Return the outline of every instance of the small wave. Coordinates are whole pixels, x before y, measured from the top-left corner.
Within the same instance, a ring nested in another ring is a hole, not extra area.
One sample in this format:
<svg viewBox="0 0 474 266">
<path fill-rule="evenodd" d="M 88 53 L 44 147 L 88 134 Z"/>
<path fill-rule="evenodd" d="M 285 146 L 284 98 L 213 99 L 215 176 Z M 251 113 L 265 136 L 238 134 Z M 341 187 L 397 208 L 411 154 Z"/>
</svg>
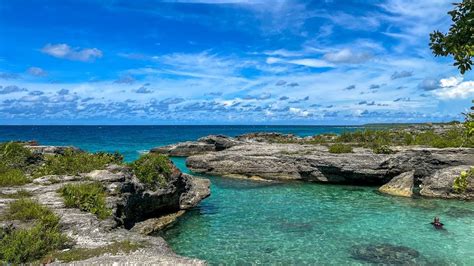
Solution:
<svg viewBox="0 0 474 266">
<path fill-rule="evenodd" d="M 137 150 L 137 153 L 142 154 L 140 155 L 145 154 L 149 153 L 149 150 Z"/>
</svg>

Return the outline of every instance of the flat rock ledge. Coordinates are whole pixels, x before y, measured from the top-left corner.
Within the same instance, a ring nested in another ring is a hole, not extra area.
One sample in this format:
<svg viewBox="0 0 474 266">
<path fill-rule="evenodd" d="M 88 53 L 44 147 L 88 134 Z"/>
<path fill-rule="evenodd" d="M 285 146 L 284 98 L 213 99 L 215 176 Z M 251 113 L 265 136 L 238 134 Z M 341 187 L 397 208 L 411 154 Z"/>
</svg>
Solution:
<svg viewBox="0 0 474 266">
<path fill-rule="evenodd" d="M 188 209 L 194 207 L 203 199 L 210 195 L 210 181 L 181 173 L 173 164 L 172 176 L 165 188 L 152 191 L 146 189 L 131 172 L 128 167 L 119 165 L 109 165 L 106 169 L 93 171 L 76 176 L 60 175 L 51 175 L 35 179 L 32 183 L 21 186 L 0 188 L 0 195 L 13 194 L 21 190 L 29 192 L 32 197 L 55 212 L 60 218 L 61 230 L 71 239 L 74 244 L 72 248 L 81 248 L 92 249 L 104 247 L 117 242 L 128 241 L 141 244 L 137 250 L 127 254 L 107 254 L 71 263 L 75 265 L 89 265 L 93 264 L 108 265 L 205 265 L 206 261 L 179 256 L 172 251 L 164 239 L 158 236 L 147 236 L 145 230 L 128 230 L 128 228 L 159 219 L 165 226 L 155 226 L 153 230 L 158 230 L 171 223 Z M 93 214 L 81 211 L 76 208 L 66 208 L 62 198 L 57 192 L 63 185 L 87 182 L 96 181 L 102 183 L 106 189 L 108 195 L 106 199 L 107 205 L 112 211 L 113 215 L 105 220 L 100 220 Z M 35 151 L 51 154 L 63 152 L 63 147 L 42 146 Z M 0 212 L 4 211 L 8 203 L 15 200 L 7 197 L 0 197 Z M 14 221 L 5 221 L 0 225 L 7 226 L 15 223 Z M 63 264 L 59 261 L 51 262 L 52 265 Z"/>
<path fill-rule="evenodd" d="M 277 181 L 298 180 L 313 182 L 360 185 L 386 185 L 381 188 L 381 192 L 399 196 L 410 197 L 416 193 L 428 197 L 466 199 L 474 199 L 472 182 L 470 182 L 466 191 L 462 193 L 455 193 L 452 188 L 453 181 L 463 171 L 474 165 L 474 148 L 445 148 L 441 149 L 417 146 L 404 146 L 390 147 L 396 152 L 392 154 L 374 154 L 371 149 L 361 148 L 354 148 L 353 153 L 339 154 L 329 153 L 327 146 L 293 143 L 302 139 L 294 136 L 276 133 L 254 133 L 236 137 L 216 136 L 204 137 L 194 142 L 186 142 L 152 149 L 151 152 L 157 152 L 172 155 L 188 156 L 186 163 L 188 168 L 197 173 L 234 177 Z M 206 149 L 193 149 L 205 145 Z"/>
</svg>

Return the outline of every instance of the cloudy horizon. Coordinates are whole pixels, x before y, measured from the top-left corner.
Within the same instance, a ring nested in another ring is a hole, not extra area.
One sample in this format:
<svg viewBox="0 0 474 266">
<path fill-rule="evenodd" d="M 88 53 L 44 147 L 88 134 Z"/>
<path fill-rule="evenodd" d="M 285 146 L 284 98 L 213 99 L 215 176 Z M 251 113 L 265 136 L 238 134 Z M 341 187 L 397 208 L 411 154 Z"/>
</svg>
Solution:
<svg viewBox="0 0 474 266">
<path fill-rule="evenodd" d="M 451 22 L 447 13 L 452 7 L 451 1 L 432 0 L 412 1 L 405 0 L 355 1 L 301 1 L 297 0 L 277 1 L 250 0 L 106 1 L 0 1 L 0 34 L 9 38 L 0 47 L 0 124 L 255 124 L 330 125 L 405 122 L 444 122 L 462 119 L 461 113 L 467 111 L 474 96 L 474 73 L 460 75 L 450 58 L 434 57 L 429 48 L 429 33 L 435 30 L 447 31 Z"/>
</svg>

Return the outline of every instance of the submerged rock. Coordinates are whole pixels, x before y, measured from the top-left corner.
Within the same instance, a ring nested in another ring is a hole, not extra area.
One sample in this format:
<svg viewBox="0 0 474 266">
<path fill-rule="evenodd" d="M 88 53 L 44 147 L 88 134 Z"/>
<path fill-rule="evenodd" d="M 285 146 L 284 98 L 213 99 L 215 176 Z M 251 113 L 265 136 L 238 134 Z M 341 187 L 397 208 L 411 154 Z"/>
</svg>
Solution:
<svg viewBox="0 0 474 266">
<path fill-rule="evenodd" d="M 416 259 L 420 256 L 419 252 L 413 249 L 407 247 L 401 246 L 397 246 L 389 244 L 381 244 L 379 245 L 362 245 L 354 246 L 351 251 L 351 256 L 352 258 L 366 262 L 380 264 L 386 264 L 391 265 L 395 264 L 412 265 L 416 264 Z"/>
<path fill-rule="evenodd" d="M 408 197 L 412 197 L 413 193 L 414 181 L 414 172 L 416 171 L 411 171 L 409 172 L 403 173 L 395 177 L 390 181 L 386 184 L 380 187 L 379 191 L 386 194 L 397 196 Z"/>
</svg>

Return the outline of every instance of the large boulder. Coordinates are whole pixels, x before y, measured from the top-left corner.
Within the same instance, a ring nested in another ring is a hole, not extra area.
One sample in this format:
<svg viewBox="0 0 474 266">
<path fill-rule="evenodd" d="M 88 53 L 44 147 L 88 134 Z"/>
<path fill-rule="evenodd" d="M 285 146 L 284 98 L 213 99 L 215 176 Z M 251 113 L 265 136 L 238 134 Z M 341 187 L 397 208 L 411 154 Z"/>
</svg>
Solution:
<svg viewBox="0 0 474 266">
<path fill-rule="evenodd" d="M 420 193 L 422 196 L 431 197 L 444 198 L 449 199 L 453 198 L 460 199 L 474 199 L 474 179 L 469 177 L 468 181 L 468 185 L 466 191 L 457 193 L 453 189 L 453 184 L 455 179 L 460 176 L 461 172 L 466 171 L 470 169 L 470 165 L 463 165 L 459 166 L 456 166 L 444 168 L 437 171 L 432 175 L 424 179 L 420 187 L 421 187 Z"/>
<path fill-rule="evenodd" d="M 409 172 L 403 173 L 395 177 L 390 181 L 386 184 L 380 187 L 379 191 L 386 194 L 397 196 L 408 197 L 412 197 L 413 193 L 414 181 L 414 174 L 415 170 Z"/>
<path fill-rule="evenodd" d="M 190 141 L 164 146 L 152 148 L 150 152 L 154 153 L 158 153 L 165 154 L 171 156 L 179 156 L 177 157 L 195 155 L 215 151 L 219 151 L 227 149 L 240 143 L 233 138 L 222 135 L 211 135 L 198 139 L 198 141 Z"/>
</svg>

